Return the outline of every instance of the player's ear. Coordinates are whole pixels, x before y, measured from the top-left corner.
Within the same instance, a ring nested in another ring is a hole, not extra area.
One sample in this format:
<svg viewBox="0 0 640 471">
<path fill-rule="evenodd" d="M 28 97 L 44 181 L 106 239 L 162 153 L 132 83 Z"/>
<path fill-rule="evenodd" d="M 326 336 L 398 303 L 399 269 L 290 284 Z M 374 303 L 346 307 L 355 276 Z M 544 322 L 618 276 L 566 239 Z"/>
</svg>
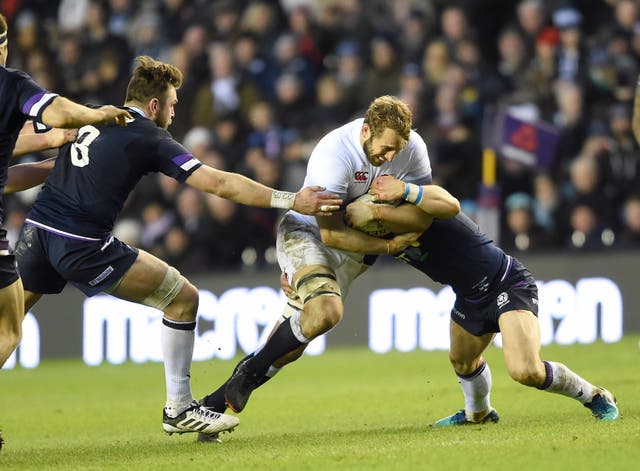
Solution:
<svg viewBox="0 0 640 471">
<path fill-rule="evenodd" d="M 160 102 L 158 98 L 154 97 L 149 102 L 149 109 L 152 115 L 154 115 L 154 116 L 158 113 L 160 105 Z"/>
<path fill-rule="evenodd" d="M 367 123 L 363 123 L 361 131 L 361 135 L 364 141 L 368 140 L 371 136 L 371 130 L 368 124 Z"/>
</svg>

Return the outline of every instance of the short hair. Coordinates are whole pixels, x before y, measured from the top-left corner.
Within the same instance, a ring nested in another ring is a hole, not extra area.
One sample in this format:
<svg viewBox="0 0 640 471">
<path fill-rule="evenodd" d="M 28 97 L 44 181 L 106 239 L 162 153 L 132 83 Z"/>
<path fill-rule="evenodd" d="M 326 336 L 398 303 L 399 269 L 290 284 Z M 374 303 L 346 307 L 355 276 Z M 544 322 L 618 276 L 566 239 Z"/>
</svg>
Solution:
<svg viewBox="0 0 640 471">
<path fill-rule="evenodd" d="M 364 122 L 368 124 L 371 131 L 372 136 L 376 136 L 380 134 L 387 128 L 394 130 L 404 142 L 401 143 L 403 148 L 407 145 L 412 125 L 412 113 L 408 105 L 395 96 L 386 95 L 376 98 L 370 105 L 365 115 Z"/>
<path fill-rule="evenodd" d="M 6 19 L 2 13 L 0 13 L 0 44 L 4 43 L 8 29 L 8 27 Z"/>
<path fill-rule="evenodd" d="M 183 74 L 176 66 L 158 61 L 148 56 L 139 56 L 135 59 L 138 63 L 127 86 L 126 101 L 137 101 L 142 103 L 146 103 L 153 98 L 159 98 L 164 99 L 167 91 L 170 85 L 178 89 L 182 85 Z"/>
</svg>

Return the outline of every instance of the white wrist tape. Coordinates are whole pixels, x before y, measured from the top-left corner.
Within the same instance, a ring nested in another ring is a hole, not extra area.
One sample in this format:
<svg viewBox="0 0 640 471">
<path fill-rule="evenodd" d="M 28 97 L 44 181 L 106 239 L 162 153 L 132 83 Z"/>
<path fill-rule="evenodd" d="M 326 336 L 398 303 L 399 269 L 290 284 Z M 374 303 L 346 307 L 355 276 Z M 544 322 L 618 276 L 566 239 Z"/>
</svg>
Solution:
<svg viewBox="0 0 640 471">
<path fill-rule="evenodd" d="M 277 190 L 273 190 L 271 198 L 270 207 L 272 208 L 289 209 L 293 209 L 295 201 L 296 195 L 295 193 Z"/>
</svg>

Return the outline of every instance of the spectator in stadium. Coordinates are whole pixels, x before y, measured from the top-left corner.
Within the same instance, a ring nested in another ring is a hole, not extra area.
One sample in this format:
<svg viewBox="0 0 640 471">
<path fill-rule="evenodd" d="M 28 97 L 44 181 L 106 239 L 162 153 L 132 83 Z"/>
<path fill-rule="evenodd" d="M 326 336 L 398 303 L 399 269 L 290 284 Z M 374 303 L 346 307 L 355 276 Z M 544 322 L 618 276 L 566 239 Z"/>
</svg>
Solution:
<svg viewBox="0 0 640 471">
<path fill-rule="evenodd" d="M 372 261 L 365 254 L 395 254 L 407 247 L 415 238 L 416 234 L 402 234 L 387 240 L 376 238 L 350 228 L 345 224 L 342 212 L 327 220 L 304 217 L 294 212 L 288 212 L 279 224 L 277 246 L 279 263 L 290 284 L 295 287 L 285 307 L 285 319 L 261 349 L 241 365 L 229 381 L 215 392 L 203 399 L 202 404 L 215 410 L 226 408 L 225 403 L 236 412 L 242 411 L 252 391 L 260 384 L 275 360 L 290 352 L 302 351 L 312 339 L 328 331 L 340 322 L 343 314 L 343 299 L 352 281 L 366 270 Z M 357 119 L 327 134 L 315 148 L 310 157 L 305 184 L 320 182 L 349 201 L 362 195 L 376 176 L 390 172 L 409 180 L 412 186 L 405 196 L 411 200 L 424 199 L 427 203 L 427 211 L 441 217 L 451 217 L 459 211 L 458 201 L 442 188 L 428 184 L 431 180 L 431 171 L 426 145 L 422 139 L 412 128 L 412 117 L 407 105 L 394 97 L 384 96 L 374 99 L 363 119 Z"/>
<path fill-rule="evenodd" d="M 631 195 L 625 202 L 623 208 L 623 225 L 618 242 L 619 246 L 625 249 L 640 249 L 640 196 L 636 195 Z"/>
<path fill-rule="evenodd" d="M 580 28 L 582 17 L 579 11 L 569 7 L 565 7 L 555 11 L 552 16 L 554 26 L 560 30 L 560 41 L 557 51 L 557 63 L 558 79 L 579 84 L 584 87 L 587 83 L 588 59 L 588 53 L 584 44 L 582 32 Z"/>
<path fill-rule="evenodd" d="M 610 227 L 615 224 L 616 219 L 616 215 L 613 208 L 613 203 L 612 196 L 604 185 L 601 168 L 602 164 L 596 157 L 588 154 L 582 154 L 572 161 L 570 168 L 570 179 L 564 190 L 565 200 L 570 211 L 579 206 L 587 206 L 595 212 L 596 218 L 602 226 Z"/>
<path fill-rule="evenodd" d="M 578 84 L 564 81 L 558 81 L 555 86 L 555 100 L 557 107 L 551 121 L 559 131 L 559 137 L 551 166 L 552 176 L 557 182 L 566 181 L 570 163 L 581 151 L 587 135 L 587 124 L 585 113 L 584 93 Z"/>
<path fill-rule="evenodd" d="M 106 113 L 131 120 L 126 127 L 104 126 L 87 126 L 82 128 L 77 142 L 62 149 L 61 154 L 29 214 L 16 249 L 16 255 L 24 281 L 24 306 L 14 318 L 14 323 L 20 324 L 24 315 L 44 294 L 59 293 L 69 281 L 90 297 L 104 291 L 117 297 L 157 308 L 164 312 L 161 343 L 164 357 L 167 400 L 163 413 L 163 428 L 167 433 L 200 431 L 210 433 L 231 429 L 238 424 L 237 418 L 212 413 L 200 407 L 191 394 L 189 371 L 193 352 L 198 296 L 197 289 L 175 269 L 148 253 L 124 244 L 110 235 L 114 222 L 128 195 L 143 175 L 152 172 L 162 172 L 197 189 L 230 198 L 237 202 L 265 207 L 298 208 L 309 214 L 329 214 L 341 201 L 331 195 L 319 195 L 320 187 L 307 188 L 295 194 L 274 190 L 240 175 L 223 172 L 201 164 L 191 153 L 171 138 L 167 130 L 174 116 L 174 106 L 177 101 L 176 89 L 182 84 L 182 73 L 174 67 L 144 56 L 139 59 L 128 86 L 124 109 L 112 108 L 94 110 L 88 121 L 103 121 Z M 3 332 L 2 363 L 15 348 L 20 339 L 20 328 L 13 326 L 12 332 Z M 16 280 L 11 287 L 16 298 L 13 304 L 2 303 L 4 310 L 23 300 L 16 291 L 20 283 Z M 44 113 L 29 112 L 46 122 L 50 119 L 45 107 Z M 53 106 L 57 100 L 53 95 L 44 105 Z M 38 106 L 37 100 L 26 100 L 27 106 Z"/>
<path fill-rule="evenodd" d="M 505 219 L 504 228 L 500 238 L 501 244 L 505 250 L 510 251 L 528 252 L 548 249 L 550 245 L 550 237 L 541 226 L 538 225 L 534 216 L 534 201 L 532 197 L 525 193 L 518 192 L 510 195 L 504 200 L 505 214 Z"/>
<path fill-rule="evenodd" d="M 588 202 L 579 199 L 569 210 L 569 230 L 565 242 L 566 248 L 577 251 L 597 251 L 612 246 L 615 242 L 615 233 L 603 223 L 600 216 L 594 207 Z"/>
<path fill-rule="evenodd" d="M 396 45 L 391 37 L 382 35 L 378 35 L 371 40 L 370 57 L 370 66 L 365 69 L 362 86 L 358 93 L 359 106 L 363 108 L 377 96 L 382 95 L 390 90 L 396 89 L 400 74 L 400 66 L 397 61 Z"/>
<path fill-rule="evenodd" d="M 354 111 L 359 109 L 358 92 L 362 86 L 364 65 L 361 56 L 361 50 L 357 43 L 353 41 L 342 41 L 336 48 L 335 55 L 337 58 L 337 64 L 335 73 L 337 81 L 343 91 L 348 110 Z"/>
<path fill-rule="evenodd" d="M 520 33 L 514 28 L 510 27 L 505 29 L 499 34 L 498 41 L 498 49 L 499 55 L 498 62 L 495 69 L 495 73 L 483 78 L 485 95 L 489 101 L 496 102 L 501 99 L 503 100 L 519 88 L 527 63 L 527 56 L 525 43 Z M 485 81 L 489 81 L 488 85 Z"/>
<path fill-rule="evenodd" d="M 5 17 L 0 13 L 0 81 L 3 85 L 1 91 L 2 112 L 0 114 L 0 135 L 0 191 L 5 187 L 9 162 L 12 157 L 18 136 L 25 122 L 30 119 L 55 127 L 74 128 L 89 124 L 110 123 L 125 124 L 125 119 L 130 116 L 128 111 L 111 106 L 106 106 L 96 109 L 85 107 L 41 88 L 26 74 L 20 71 L 6 68 L 8 49 L 8 27 Z M 0 367 L 4 364 L 20 341 L 22 320 L 24 316 L 22 283 L 16 268 L 14 255 L 10 252 L 5 230 L 0 228 L 0 263 L 2 267 L 0 282 Z M 0 200 L 0 224 L 5 217 L 1 199 Z"/>
<path fill-rule="evenodd" d="M 213 43 L 209 49 L 209 62 L 211 78 L 209 82 L 202 85 L 195 96 L 193 112 L 193 124 L 210 128 L 215 125 L 219 116 L 230 113 L 239 113 L 245 117 L 250 108 L 259 98 L 259 94 L 252 84 L 245 80 L 235 67 L 231 50 L 220 43 Z"/>
<path fill-rule="evenodd" d="M 344 90 L 340 85 L 335 75 L 331 74 L 327 74 L 319 78 L 316 87 L 316 101 L 317 105 L 311 108 L 308 112 L 308 124 L 303 128 L 304 135 L 312 139 L 319 139 L 326 133 L 348 119 L 349 115 L 349 110 Z"/>
<path fill-rule="evenodd" d="M 470 30 L 467 18 L 464 10 L 461 6 L 451 5 L 444 8 L 440 16 L 440 28 L 442 32 L 441 38 L 447 45 L 452 55 L 460 42 L 466 39 L 471 39 L 474 33 Z"/>
<path fill-rule="evenodd" d="M 242 251 L 249 245 L 246 228 L 249 223 L 246 218 L 242 207 L 234 202 L 208 193 L 205 197 L 205 205 L 211 220 L 211 239 L 208 244 L 209 252 L 209 270 L 226 270 L 240 266 Z"/>
<path fill-rule="evenodd" d="M 396 18 L 397 23 L 404 26 L 400 29 L 398 41 L 399 45 L 399 52 L 401 55 L 401 61 L 403 64 L 412 63 L 419 63 L 421 59 L 426 45 L 429 39 L 430 34 L 434 30 L 433 25 L 430 25 L 429 12 L 414 8 L 407 12 L 406 17 Z M 428 3 L 425 8 L 430 8 Z"/>
<path fill-rule="evenodd" d="M 562 245 L 563 240 L 566 233 L 567 219 L 566 209 L 563 204 L 559 189 L 551 177 L 545 173 L 538 173 L 534 179 L 534 198 L 533 213 L 535 222 L 549 235 L 551 244 L 549 248 L 554 248 Z"/>
<path fill-rule="evenodd" d="M 556 51 L 559 40 L 559 31 L 553 27 L 545 27 L 539 33 L 535 44 L 534 55 L 524 74 L 521 87 L 533 93 L 533 99 L 541 113 L 543 119 L 548 120 L 552 115 L 554 108 L 554 90 L 553 86 L 557 75 Z"/>
<path fill-rule="evenodd" d="M 536 41 L 540 32 L 545 26 L 547 22 L 547 14 L 543 0 L 523 0 L 518 3 L 516 12 L 517 26 L 525 42 L 528 58 L 533 55 Z"/>
<path fill-rule="evenodd" d="M 297 40 L 295 36 L 288 31 L 278 36 L 274 46 L 274 64 L 278 77 L 289 75 L 294 75 L 299 84 L 301 97 L 305 100 L 310 97 L 315 87 L 316 73 L 314 67 L 307 57 L 301 54 Z M 277 79 L 274 85 L 275 89 L 271 91 L 271 95 L 277 95 Z"/>
</svg>

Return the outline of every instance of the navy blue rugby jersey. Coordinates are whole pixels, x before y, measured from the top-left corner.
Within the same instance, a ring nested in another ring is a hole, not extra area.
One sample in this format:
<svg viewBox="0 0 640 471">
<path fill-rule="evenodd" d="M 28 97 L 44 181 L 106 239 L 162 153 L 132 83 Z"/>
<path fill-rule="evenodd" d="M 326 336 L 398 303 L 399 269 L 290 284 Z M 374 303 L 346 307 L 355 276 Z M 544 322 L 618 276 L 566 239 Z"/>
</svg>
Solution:
<svg viewBox="0 0 640 471">
<path fill-rule="evenodd" d="M 479 230 L 478 226 L 462 212 L 454 218 L 446 219 L 434 219 L 432 225 L 419 237 L 420 247 L 409 247 L 399 254 L 396 258 L 413 266 L 435 281 L 452 286 L 455 293 L 469 299 L 478 300 L 496 285 L 507 268 L 509 257 Z"/>
<path fill-rule="evenodd" d="M 0 224 L 4 219 L 4 209 L 1 195 L 6 184 L 8 168 L 19 132 L 28 118 L 32 118 L 39 122 L 44 110 L 57 95 L 49 92 L 40 87 L 24 72 L 0 66 L 0 194 Z"/>
<path fill-rule="evenodd" d="M 74 238 L 104 238 L 109 236 L 116 218 L 130 193 L 144 175 L 153 172 L 161 172 L 181 182 L 185 181 L 201 164 L 191 153 L 173 139 L 168 131 L 159 127 L 152 121 L 130 108 L 134 120 L 124 127 L 113 124 L 96 126 L 88 125 L 80 128 L 76 141 L 61 148 L 54 167 L 26 218 L 27 222 L 51 231 Z"/>
</svg>

